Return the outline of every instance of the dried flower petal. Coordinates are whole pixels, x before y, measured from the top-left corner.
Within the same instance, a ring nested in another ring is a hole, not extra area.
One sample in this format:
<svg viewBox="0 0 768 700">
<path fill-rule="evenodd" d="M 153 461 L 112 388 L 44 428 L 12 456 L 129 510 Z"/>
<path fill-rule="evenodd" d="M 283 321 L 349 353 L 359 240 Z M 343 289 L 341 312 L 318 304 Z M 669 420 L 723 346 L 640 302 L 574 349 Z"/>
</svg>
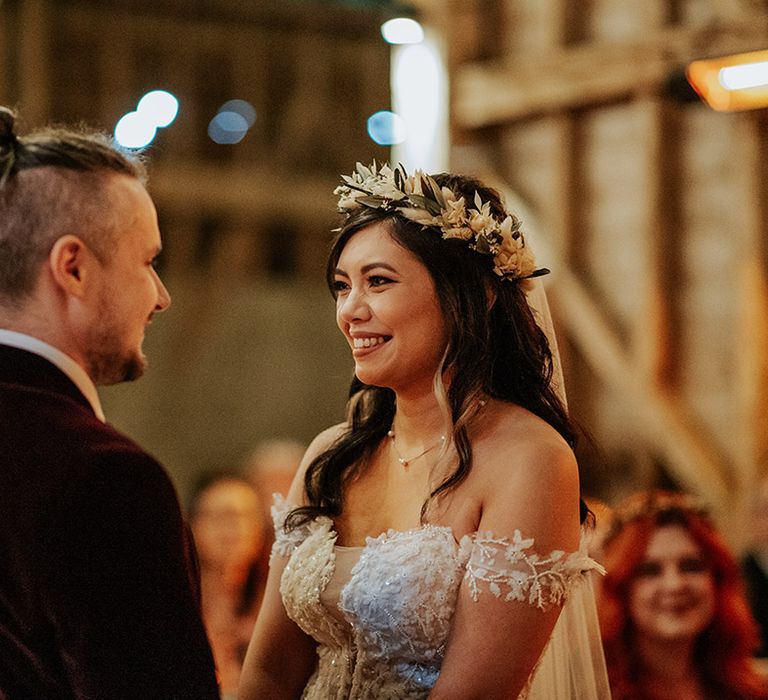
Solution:
<svg viewBox="0 0 768 700">
<path fill-rule="evenodd" d="M 346 213 L 363 206 L 397 211 L 403 217 L 423 226 L 439 229 L 444 239 L 459 239 L 467 241 L 470 248 L 480 254 L 492 256 L 495 273 L 503 279 L 522 279 L 547 273 L 536 268 L 532 252 L 526 245 L 520 229 L 520 220 L 509 214 L 500 223 L 491 212 L 490 202 L 483 202 L 477 190 L 473 198 L 474 208 L 468 211 L 464 197 L 460 197 L 448 187 L 440 187 L 432 177 L 420 170 L 409 177 L 401 164 L 393 169 L 386 163 L 378 166 L 375 161 L 369 168 L 358 161 L 354 174 L 342 177 L 343 184 L 336 187 L 333 193 L 339 196 L 338 209 Z"/>
</svg>

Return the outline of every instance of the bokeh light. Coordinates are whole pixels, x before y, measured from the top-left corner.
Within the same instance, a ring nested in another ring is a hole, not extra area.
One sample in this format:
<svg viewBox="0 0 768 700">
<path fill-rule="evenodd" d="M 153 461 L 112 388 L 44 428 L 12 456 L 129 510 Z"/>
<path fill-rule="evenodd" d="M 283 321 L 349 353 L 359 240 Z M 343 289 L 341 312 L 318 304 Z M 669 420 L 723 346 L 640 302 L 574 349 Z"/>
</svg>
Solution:
<svg viewBox="0 0 768 700">
<path fill-rule="evenodd" d="M 246 135 L 250 127 L 256 122 L 256 111 L 252 104 L 242 99 L 233 99 L 224 103 L 210 122 L 208 128 L 208 135 L 216 144 L 229 145 L 239 143 Z"/>
<path fill-rule="evenodd" d="M 157 128 L 154 122 L 143 114 L 137 111 L 126 113 L 117 123 L 115 129 L 115 137 L 118 143 L 125 148 L 134 149 L 138 149 L 143 148 L 150 144 L 156 135 Z"/>
<path fill-rule="evenodd" d="M 403 17 L 398 17 L 384 22 L 381 27 L 381 33 L 385 41 L 391 44 L 413 44 L 420 43 L 424 37 L 424 33 L 421 25 L 414 19 Z"/>
<path fill-rule="evenodd" d="M 408 137 L 400 144 L 393 144 L 391 161 L 401 162 L 411 171 L 419 167 L 428 172 L 439 172 L 447 167 L 448 140 L 448 100 L 446 67 L 443 62 L 439 43 L 427 35 L 420 45 L 393 46 L 391 64 L 392 108 L 405 122 Z"/>
<path fill-rule="evenodd" d="M 219 144 L 228 145 L 239 143 L 245 136 L 249 127 L 247 120 L 239 113 L 232 111 L 219 111 L 210 122 L 208 128 L 208 135 L 214 142 Z"/>
<path fill-rule="evenodd" d="M 179 106 L 177 98 L 170 93 L 163 90 L 155 90 L 148 93 L 142 97 L 137 106 L 137 111 L 154 122 L 157 127 L 166 127 L 171 124 L 177 115 Z"/>
<path fill-rule="evenodd" d="M 367 121 L 367 130 L 369 135 L 373 141 L 380 145 L 391 145 L 401 143 L 406 139 L 407 133 L 407 128 L 405 122 L 400 115 L 390 111 L 382 110 L 371 115 Z"/>
<path fill-rule="evenodd" d="M 158 129 L 165 127 L 172 123 L 178 114 L 179 104 L 177 98 L 165 90 L 154 90 L 147 93 L 139 100 L 136 110 L 125 114 L 116 124 L 114 134 L 117 141 L 121 146 L 131 149 L 140 149 L 149 145 L 155 137 Z"/>
<path fill-rule="evenodd" d="M 226 102 L 220 107 L 219 112 L 233 112 L 243 117 L 247 123 L 249 128 L 255 123 L 256 117 L 256 111 L 252 104 L 242 99 L 233 99 Z"/>
</svg>

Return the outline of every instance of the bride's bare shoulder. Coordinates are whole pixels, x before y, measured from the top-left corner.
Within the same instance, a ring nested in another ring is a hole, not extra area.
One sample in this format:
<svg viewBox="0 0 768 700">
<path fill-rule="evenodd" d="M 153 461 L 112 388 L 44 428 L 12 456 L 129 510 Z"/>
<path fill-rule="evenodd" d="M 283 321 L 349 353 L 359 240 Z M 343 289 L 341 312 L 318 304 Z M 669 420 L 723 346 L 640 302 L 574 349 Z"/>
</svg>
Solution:
<svg viewBox="0 0 768 700">
<path fill-rule="evenodd" d="M 311 463 L 320 455 L 331 447 L 344 433 L 348 428 L 348 423 L 339 423 L 324 430 L 315 437 L 310 443 L 300 463 L 289 491 L 289 500 L 294 503 L 305 503 L 304 492 L 304 480 L 306 472 Z"/>
<path fill-rule="evenodd" d="M 307 450 L 307 454 L 313 459 L 320 454 L 328 449 L 350 428 L 346 422 L 342 422 L 328 428 L 319 433 L 311 442 Z"/>
<path fill-rule="evenodd" d="M 508 404 L 498 406 L 494 414 L 489 417 L 487 429 L 481 433 L 473 447 L 473 472 L 477 471 L 476 492 L 482 505 L 481 527 L 496 532 L 511 532 L 515 527 L 533 537 L 547 550 L 559 548 L 571 551 L 578 543 L 578 520 L 579 484 L 578 467 L 571 447 L 558 431 L 541 418 L 518 406 Z"/>
<path fill-rule="evenodd" d="M 571 447 L 554 427 L 528 410 L 513 404 L 502 402 L 491 402 L 486 408 L 490 409 L 473 444 L 474 462 L 483 472 L 484 480 L 504 482 L 515 481 L 518 486 L 529 479 L 535 479 L 540 482 L 561 483 L 564 478 L 568 482 L 577 472 L 576 460 Z"/>
</svg>

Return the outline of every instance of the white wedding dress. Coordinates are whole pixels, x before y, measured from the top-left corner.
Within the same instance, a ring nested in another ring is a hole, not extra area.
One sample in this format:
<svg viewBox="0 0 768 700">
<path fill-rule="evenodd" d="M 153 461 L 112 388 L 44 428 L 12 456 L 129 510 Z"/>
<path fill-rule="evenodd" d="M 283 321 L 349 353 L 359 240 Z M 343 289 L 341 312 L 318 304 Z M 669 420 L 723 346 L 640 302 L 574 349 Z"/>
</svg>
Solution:
<svg viewBox="0 0 768 700">
<path fill-rule="evenodd" d="M 449 527 L 427 525 L 404 532 L 392 531 L 367 540 L 365 547 L 338 547 L 331 519 L 321 517 L 286 534 L 282 522 L 292 506 L 278 497 L 272 511 L 276 536 L 272 557 L 288 558 L 281 581 L 281 593 L 287 614 L 317 642 L 318 664 L 301 697 L 310 700 L 378 700 L 427 698 L 439 674 L 460 585 L 465 578 L 471 596 L 492 595 L 508 600 L 523 601 L 543 609 L 561 604 L 562 610 L 551 637 L 521 696 L 531 700 L 604 700 L 610 697 L 590 576 L 603 569 L 586 553 L 586 536 L 583 532 L 579 551 L 573 553 L 553 552 L 546 556 L 536 555 L 533 540 L 525 540 L 517 530 L 508 539 L 481 532 L 466 536 L 457 544 Z"/>
</svg>

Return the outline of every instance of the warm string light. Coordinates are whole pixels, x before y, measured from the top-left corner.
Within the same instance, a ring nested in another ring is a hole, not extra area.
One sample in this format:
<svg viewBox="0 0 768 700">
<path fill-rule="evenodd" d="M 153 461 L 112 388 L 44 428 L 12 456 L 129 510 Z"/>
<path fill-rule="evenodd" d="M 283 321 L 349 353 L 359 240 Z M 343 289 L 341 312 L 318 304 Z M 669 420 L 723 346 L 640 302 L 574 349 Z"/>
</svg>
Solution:
<svg viewBox="0 0 768 700">
<path fill-rule="evenodd" d="M 768 107 L 768 50 L 694 61 L 689 65 L 686 73 L 689 82 L 699 95 L 709 106 L 718 111 L 735 111 Z"/>
</svg>

